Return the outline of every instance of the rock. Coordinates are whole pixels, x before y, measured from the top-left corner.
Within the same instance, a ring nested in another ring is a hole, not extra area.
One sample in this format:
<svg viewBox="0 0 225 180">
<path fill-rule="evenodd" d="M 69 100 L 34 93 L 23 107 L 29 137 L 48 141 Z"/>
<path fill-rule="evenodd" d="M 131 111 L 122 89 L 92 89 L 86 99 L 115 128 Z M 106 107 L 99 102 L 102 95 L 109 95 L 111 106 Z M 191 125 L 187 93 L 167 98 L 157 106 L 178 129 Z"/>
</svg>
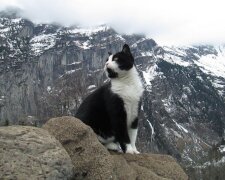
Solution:
<svg viewBox="0 0 225 180">
<path fill-rule="evenodd" d="M 137 180 L 135 179 L 146 180 L 162 180 L 170 179 L 183 180 L 187 180 L 188 178 L 187 176 L 182 169 L 175 160 L 175 159 L 170 156 L 166 155 L 154 154 L 138 154 L 138 155 L 115 153 L 116 152 L 111 152 L 112 156 L 114 160 L 115 170 L 113 171 L 117 173 L 117 178 L 115 179 L 132 179 Z"/>
<path fill-rule="evenodd" d="M 141 154 L 135 155 L 110 152 L 99 142 L 96 135 L 91 128 L 80 121 L 80 120 L 73 117 L 60 117 L 51 119 L 42 127 L 47 130 L 60 141 L 70 156 L 72 160 L 74 166 L 75 174 L 75 179 L 89 179 L 93 180 L 100 179 L 109 179 L 130 180 L 137 179 L 144 180 L 177 179 L 184 180 L 188 178 L 182 169 L 177 163 L 171 156 L 155 154 Z"/>
<path fill-rule="evenodd" d="M 107 149 L 106 150 L 98 140 L 95 134 L 92 129 L 84 124 L 79 120 L 73 117 L 62 117 L 60 118 L 54 118 L 48 121 L 43 127 L 45 129 L 49 131 L 56 139 L 60 141 L 70 156 L 74 165 L 76 178 L 79 179 L 85 178 L 89 179 L 93 179 L 94 176 L 97 179 L 108 179 L 112 174 L 113 165 L 112 163 L 113 159 Z"/>
<path fill-rule="evenodd" d="M 46 131 L 40 128 L 31 127 L 27 126 L 9 126 L 7 127 L 0 127 L 0 179 L 55 179 L 71 179 L 73 176 L 73 166 L 70 158 L 68 154 L 59 142 L 52 136 Z"/>
</svg>

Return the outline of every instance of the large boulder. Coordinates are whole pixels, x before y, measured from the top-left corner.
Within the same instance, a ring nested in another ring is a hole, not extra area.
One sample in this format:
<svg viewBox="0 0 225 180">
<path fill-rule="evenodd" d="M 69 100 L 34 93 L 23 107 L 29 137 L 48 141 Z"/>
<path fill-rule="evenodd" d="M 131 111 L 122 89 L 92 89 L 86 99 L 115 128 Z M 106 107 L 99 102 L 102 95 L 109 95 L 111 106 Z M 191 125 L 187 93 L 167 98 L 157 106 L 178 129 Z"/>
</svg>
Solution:
<svg viewBox="0 0 225 180">
<path fill-rule="evenodd" d="M 73 165 L 70 158 L 68 154 L 59 142 L 44 129 L 26 126 L 9 126 L 7 127 L 0 127 L 0 179 L 19 179 L 23 180 L 28 179 L 47 179 L 51 180 L 60 179 L 69 179 L 73 178 Z"/>
<path fill-rule="evenodd" d="M 43 127 L 45 129 L 49 131 L 56 139 L 60 141 L 70 156 L 74 165 L 76 179 L 81 179 L 85 178 L 90 179 L 106 179 L 113 175 L 112 170 L 114 168 L 113 163 L 112 165 L 113 160 L 110 154 L 107 149 L 106 150 L 98 140 L 95 134 L 90 127 L 85 125 L 79 120 L 73 117 L 61 117 L 59 118 L 54 118 L 49 120 Z"/>
<path fill-rule="evenodd" d="M 102 179 L 137 180 L 135 179 L 146 180 L 155 180 L 168 179 L 185 180 L 189 178 L 187 176 L 182 169 L 172 157 L 167 155 L 147 154 L 141 154 L 135 155 L 119 153 L 109 152 L 98 140 L 96 135 L 91 128 L 80 121 L 80 120 L 73 117 L 60 117 L 51 119 L 42 127 L 47 130 L 60 141 L 70 156 L 72 160 L 74 166 L 75 174 L 75 179 L 88 179 L 93 180 Z"/>
</svg>

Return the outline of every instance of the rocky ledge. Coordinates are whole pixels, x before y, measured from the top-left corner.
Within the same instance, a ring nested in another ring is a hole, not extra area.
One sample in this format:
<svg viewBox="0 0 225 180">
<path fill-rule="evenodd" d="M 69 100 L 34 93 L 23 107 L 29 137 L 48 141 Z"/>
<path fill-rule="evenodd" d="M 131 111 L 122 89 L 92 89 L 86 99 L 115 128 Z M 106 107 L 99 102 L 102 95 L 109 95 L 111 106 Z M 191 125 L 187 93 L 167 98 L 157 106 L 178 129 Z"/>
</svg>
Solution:
<svg viewBox="0 0 225 180">
<path fill-rule="evenodd" d="M 85 179 L 89 179 L 93 180 L 102 179 L 106 180 L 110 179 L 127 180 L 134 180 L 138 179 L 143 180 L 179 179 L 184 180 L 189 179 L 182 169 L 178 164 L 171 156 L 155 154 L 141 154 L 135 155 L 110 152 L 98 141 L 97 137 L 90 127 L 87 126 L 77 119 L 73 117 L 61 117 L 50 119 L 43 127 L 43 129 L 26 126 L 18 126 L 0 127 L 0 179 Z"/>
</svg>

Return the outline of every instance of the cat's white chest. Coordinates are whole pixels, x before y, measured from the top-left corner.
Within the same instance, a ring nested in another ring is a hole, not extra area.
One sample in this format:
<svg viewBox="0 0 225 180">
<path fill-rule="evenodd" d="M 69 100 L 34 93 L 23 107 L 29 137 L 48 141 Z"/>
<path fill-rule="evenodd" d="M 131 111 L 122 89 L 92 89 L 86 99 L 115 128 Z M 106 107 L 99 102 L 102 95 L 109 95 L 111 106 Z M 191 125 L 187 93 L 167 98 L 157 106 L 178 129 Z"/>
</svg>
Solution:
<svg viewBox="0 0 225 180">
<path fill-rule="evenodd" d="M 137 119 L 138 112 L 138 108 L 139 102 L 143 92 L 143 86 L 138 75 L 136 73 L 135 75 L 130 77 L 131 78 L 125 79 L 112 81 L 112 85 L 111 90 L 120 97 L 122 98 L 126 112 L 127 116 L 127 125 L 130 126 L 130 125 L 136 117 Z"/>
</svg>

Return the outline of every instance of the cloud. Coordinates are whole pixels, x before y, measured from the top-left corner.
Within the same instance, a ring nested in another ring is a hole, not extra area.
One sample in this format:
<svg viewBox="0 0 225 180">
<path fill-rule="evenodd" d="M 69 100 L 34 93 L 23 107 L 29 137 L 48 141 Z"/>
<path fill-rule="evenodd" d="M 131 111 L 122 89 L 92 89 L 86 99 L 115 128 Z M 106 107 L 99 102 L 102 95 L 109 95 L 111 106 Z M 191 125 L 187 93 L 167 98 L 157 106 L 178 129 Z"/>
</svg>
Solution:
<svg viewBox="0 0 225 180">
<path fill-rule="evenodd" d="M 56 22 L 67 26 L 76 24 L 82 26 L 94 26 L 102 24 L 108 24 L 121 33 L 142 33 L 156 40 L 160 44 L 173 45 L 198 44 L 205 43 L 214 44 L 225 43 L 225 13 L 224 8 L 225 3 L 221 0 L 140 0 L 76 0 L 1 0 L 0 11 L 8 6 L 15 6 L 21 8 L 24 16 L 38 23 L 42 22 L 43 23 Z"/>
</svg>

